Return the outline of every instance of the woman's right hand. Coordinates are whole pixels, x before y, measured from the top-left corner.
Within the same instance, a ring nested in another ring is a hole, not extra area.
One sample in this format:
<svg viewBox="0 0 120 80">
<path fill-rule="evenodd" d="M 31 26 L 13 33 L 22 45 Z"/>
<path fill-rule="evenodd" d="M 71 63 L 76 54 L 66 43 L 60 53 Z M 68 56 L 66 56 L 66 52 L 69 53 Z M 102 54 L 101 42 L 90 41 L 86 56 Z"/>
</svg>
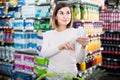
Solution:
<svg viewBox="0 0 120 80">
<path fill-rule="evenodd" d="M 71 41 L 67 41 L 59 46 L 59 50 L 65 50 L 63 49 L 70 50 L 75 50 L 75 48 Z"/>
</svg>

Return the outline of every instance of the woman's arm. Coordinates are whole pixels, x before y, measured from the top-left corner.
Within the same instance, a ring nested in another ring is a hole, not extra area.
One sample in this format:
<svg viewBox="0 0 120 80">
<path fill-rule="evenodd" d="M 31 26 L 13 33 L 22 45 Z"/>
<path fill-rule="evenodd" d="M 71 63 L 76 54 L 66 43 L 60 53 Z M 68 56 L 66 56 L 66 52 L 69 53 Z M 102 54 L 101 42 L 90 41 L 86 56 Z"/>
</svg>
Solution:
<svg viewBox="0 0 120 80">
<path fill-rule="evenodd" d="M 86 55 L 87 55 L 86 46 L 88 43 L 88 38 L 84 38 L 86 37 L 86 33 L 84 29 L 81 27 L 82 28 L 78 28 L 78 34 L 77 32 L 78 36 L 77 34 L 78 38 L 77 37 L 75 47 L 76 59 L 78 63 L 82 63 L 85 59 Z"/>
<path fill-rule="evenodd" d="M 59 50 L 57 46 L 52 47 L 51 48 L 50 43 L 49 39 L 50 41 L 50 36 L 48 32 L 45 32 L 43 36 L 43 41 L 41 53 L 43 57 L 51 57 L 58 53 L 59 53 L 60 50 Z"/>
<path fill-rule="evenodd" d="M 75 51 L 77 63 L 81 63 L 84 62 L 86 55 L 87 55 L 86 48 L 82 48 L 82 46 L 78 43 L 76 43 L 75 46 Z"/>
</svg>

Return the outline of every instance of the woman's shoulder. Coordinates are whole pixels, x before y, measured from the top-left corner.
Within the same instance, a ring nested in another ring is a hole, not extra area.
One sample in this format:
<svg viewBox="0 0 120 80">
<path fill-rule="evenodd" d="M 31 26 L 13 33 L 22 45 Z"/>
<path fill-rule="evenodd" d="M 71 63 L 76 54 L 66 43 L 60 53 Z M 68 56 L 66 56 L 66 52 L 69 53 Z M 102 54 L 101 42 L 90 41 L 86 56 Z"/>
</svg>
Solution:
<svg viewBox="0 0 120 80">
<path fill-rule="evenodd" d="M 73 27 L 69 29 L 72 31 L 75 31 L 77 29 Z"/>
<path fill-rule="evenodd" d="M 55 32 L 53 31 L 55 30 L 50 30 L 45 32 L 44 31 L 44 35 L 49 35 Z"/>
<path fill-rule="evenodd" d="M 84 28 L 82 27 L 79 27 L 75 29 L 79 30 L 84 30 Z"/>
<path fill-rule="evenodd" d="M 76 31 L 83 32 L 86 30 L 82 27 L 78 27 L 77 29 L 76 27 Z"/>
<path fill-rule="evenodd" d="M 74 30 L 84 30 L 84 28 L 82 27 L 75 28 L 73 27 L 69 29 Z"/>
<path fill-rule="evenodd" d="M 78 27 L 80 28 L 71 28 L 72 31 L 79 32 L 84 32 L 85 31 L 83 27 Z"/>
<path fill-rule="evenodd" d="M 82 36 L 86 36 L 86 31 L 83 27 L 79 27 L 77 30 L 78 34 L 80 34 Z"/>
</svg>

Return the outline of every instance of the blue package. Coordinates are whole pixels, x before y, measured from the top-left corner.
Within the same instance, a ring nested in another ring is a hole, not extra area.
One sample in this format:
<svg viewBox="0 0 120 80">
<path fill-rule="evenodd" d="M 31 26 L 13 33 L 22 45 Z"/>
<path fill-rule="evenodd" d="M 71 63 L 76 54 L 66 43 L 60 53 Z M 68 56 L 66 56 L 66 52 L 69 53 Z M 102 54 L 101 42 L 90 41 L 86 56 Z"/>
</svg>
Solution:
<svg viewBox="0 0 120 80">
<path fill-rule="evenodd" d="M 31 80 L 31 78 L 32 76 L 22 73 L 17 73 L 17 71 L 14 75 L 14 80 Z"/>
<path fill-rule="evenodd" d="M 26 32 L 26 39 L 30 39 L 31 35 L 30 32 Z"/>
<path fill-rule="evenodd" d="M 25 0 L 18 0 L 18 5 L 25 5 Z"/>
<path fill-rule="evenodd" d="M 36 49 L 37 45 L 36 43 L 30 42 L 28 44 L 28 48 Z"/>
<path fill-rule="evenodd" d="M 17 49 L 26 49 L 27 48 L 27 44 L 15 43 L 14 44 L 14 48 Z"/>
<path fill-rule="evenodd" d="M 25 37 L 25 33 L 21 32 L 14 32 L 14 39 L 27 39 Z"/>
</svg>

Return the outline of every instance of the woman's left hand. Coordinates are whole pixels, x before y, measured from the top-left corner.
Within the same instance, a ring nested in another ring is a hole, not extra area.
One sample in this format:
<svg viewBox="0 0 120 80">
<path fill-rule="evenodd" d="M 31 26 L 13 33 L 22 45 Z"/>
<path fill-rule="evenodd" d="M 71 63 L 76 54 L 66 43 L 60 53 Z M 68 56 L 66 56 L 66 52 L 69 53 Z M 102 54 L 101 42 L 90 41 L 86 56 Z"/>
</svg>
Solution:
<svg viewBox="0 0 120 80">
<path fill-rule="evenodd" d="M 76 41 L 83 46 L 81 47 L 84 48 L 88 45 L 89 41 L 88 37 L 78 37 Z"/>
</svg>

